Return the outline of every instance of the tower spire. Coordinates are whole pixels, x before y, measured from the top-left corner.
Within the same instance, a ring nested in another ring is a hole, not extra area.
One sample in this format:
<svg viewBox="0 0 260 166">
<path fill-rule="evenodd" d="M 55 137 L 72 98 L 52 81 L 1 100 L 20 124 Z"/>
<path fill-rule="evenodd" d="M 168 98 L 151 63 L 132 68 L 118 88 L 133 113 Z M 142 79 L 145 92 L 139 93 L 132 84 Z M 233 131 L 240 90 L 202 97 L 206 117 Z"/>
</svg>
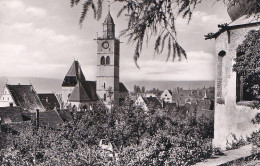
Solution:
<svg viewBox="0 0 260 166">
<path fill-rule="evenodd" d="M 108 13 L 105 20 L 103 24 L 103 38 L 109 39 L 113 39 L 115 36 L 115 25 L 112 17 L 110 13 L 110 1 L 108 0 Z"/>
<path fill-rule="evenodd" d="M 110 0 L 108 0 L 108 13 L 110 13 Z"/>
</svg>

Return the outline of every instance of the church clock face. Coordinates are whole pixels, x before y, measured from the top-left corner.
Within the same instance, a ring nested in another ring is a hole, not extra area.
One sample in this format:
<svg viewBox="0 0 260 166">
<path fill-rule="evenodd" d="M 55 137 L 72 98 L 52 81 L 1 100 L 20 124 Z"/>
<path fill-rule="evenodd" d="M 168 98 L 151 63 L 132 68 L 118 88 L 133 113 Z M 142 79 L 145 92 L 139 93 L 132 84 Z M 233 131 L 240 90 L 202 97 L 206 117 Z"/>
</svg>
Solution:
<svg viewBox="0 0 260 166">
<path fill-rule="evenodd" d="M 107 49 L 109 47 L 109 43 L 106 41 L 102 43 L 102 47 L 105 49 Z"/>
</svg>

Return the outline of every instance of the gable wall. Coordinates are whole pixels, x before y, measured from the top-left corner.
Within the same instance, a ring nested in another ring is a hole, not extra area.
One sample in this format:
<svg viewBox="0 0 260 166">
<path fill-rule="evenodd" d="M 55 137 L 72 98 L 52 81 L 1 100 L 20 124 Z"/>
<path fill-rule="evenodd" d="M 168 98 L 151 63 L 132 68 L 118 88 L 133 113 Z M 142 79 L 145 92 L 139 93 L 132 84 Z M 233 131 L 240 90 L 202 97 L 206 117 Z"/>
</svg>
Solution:
<svg viewBox="0 0 260 166">
<path fill-rule="evenodd" d="M 10 103 L 13 103 L 13 106 L 16 106 L 16 104 L 15 104 L 13 99 L 7 87 L 5 86 L 0 95 L 0 107 L 6 107 L 10 106 Z"/>
</svg>

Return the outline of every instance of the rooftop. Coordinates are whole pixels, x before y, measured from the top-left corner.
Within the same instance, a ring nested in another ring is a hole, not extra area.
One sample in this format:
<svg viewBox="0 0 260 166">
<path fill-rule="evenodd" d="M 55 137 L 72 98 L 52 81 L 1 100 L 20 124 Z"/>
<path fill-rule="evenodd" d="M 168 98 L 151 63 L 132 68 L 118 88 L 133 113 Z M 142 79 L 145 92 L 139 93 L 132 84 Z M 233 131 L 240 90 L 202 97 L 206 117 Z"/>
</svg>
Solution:
<svg viewBox="0 0 260 166">
<path fill-rule="evenodd" d="M 41 111 L 44 111 L 44 108 L 37 94 L 32 85 L 9 85 L 7 84 L 6 86 L 9 90 L 14 101 L 16 105 L 20 107 L 24 110 L 26 111 L 35 112 L 37 108 L 38 109 Z"/>
</svg>

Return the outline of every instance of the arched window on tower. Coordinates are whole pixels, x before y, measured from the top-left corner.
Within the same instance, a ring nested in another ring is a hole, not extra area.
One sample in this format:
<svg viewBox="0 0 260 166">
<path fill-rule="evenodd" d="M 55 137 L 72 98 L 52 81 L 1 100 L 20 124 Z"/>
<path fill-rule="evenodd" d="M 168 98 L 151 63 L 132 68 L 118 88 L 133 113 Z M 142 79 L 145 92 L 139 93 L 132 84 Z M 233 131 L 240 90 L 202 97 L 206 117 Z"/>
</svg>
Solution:
<svg viewBox="0 0 260 166">
<path fill-rule="evenodd" d="M 110 57 L 108 55 L 106 58 L 106 65 L 110 65 Z"/>
<path fill-rule="evenodd" d="M 102 55 L 100 63 L 101 65 L 105 65 L 105 57 L 103 56 Z"/>
</svg>

